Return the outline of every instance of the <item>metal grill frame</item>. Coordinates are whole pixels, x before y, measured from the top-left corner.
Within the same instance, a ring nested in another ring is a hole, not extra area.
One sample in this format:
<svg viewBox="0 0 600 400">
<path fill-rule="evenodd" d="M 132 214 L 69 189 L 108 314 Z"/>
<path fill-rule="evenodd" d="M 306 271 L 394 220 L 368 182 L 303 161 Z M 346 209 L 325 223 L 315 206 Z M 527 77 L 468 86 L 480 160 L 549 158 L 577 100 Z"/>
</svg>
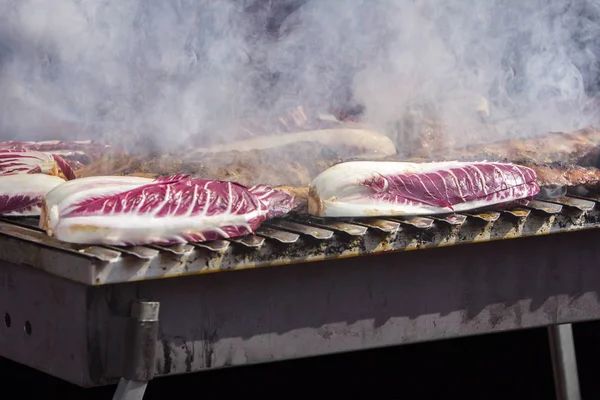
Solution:
<svg viewBox="0 0 600 400">
<path fill-rule="evenodd" d="M 189 244 L 169 248 L 150 246 L 125 249 L 96 246 L 72 246 L 53 240 L 34 228 L 36 221 L 0 221 L 0 314 L 6 317 L 0 325 L 0 355 L 84 387 L 112 384 L 126 374 L 126 356 L 130 306 L 133 301 L 146 299 L 160 303 L 161 314 L 155 346 L 157 358 L 152 373 L 163 376 L 357 350 L 591 320 L 600 318 L 600 246 L 600 213 L 595 200 L 570 197 L 551 202 L 535 201 L 528 208 L 444 217 L 393 220 L 333 221 L 292 218 L 272 222 L 254 236 L 219 243 Z M 256 267 L 273 266 L 227 273 L 207 273 Z"/>
<path fill-rule="evenodd" d="M 150 280 L 108 285 L 92 286 L 65 279 L 37 269 L 4 262 L 0 262 L 0 315 L 10 315 L 10 327 L 0 323 L 0 355 L 84 387 L 114 383 L 124 374 L 129 306 L 135 299 L 148 299 L 159 302 L 161 307 L 154 373 L 162 376 L 387 346 L 575 322 L 600 318 L 600 267 L 600 229 L 484 243 L 468 246 L 452 246 L 424 251 L 412 251 L 225 273 L 206 274 L 166 280 Z"/>
<path fill-rule="evenodd" d="M 535 200 L 527 206 L 514 209 L 431 217 L 359 219 L 351 220 L 330 220 L 304 216 L 293 216 L 269 221 L 254 234 L 240 238 L 202 243 L 191 243 L 173 246 L 142 246 L 128 247 L 71 245 L 49 237 L 37 227 L 38 219 L 14 219 L 0 218 L 0 259 L 15 264 L 26 264 L 64 278 L 88 285 L 111 284 L 269 266 L 276 266 L 394 252 L 483 242 L 594 228 L 600 226 L 600 197 L 583 199 L 571 196 L 550 202 Z"/>
</svg>

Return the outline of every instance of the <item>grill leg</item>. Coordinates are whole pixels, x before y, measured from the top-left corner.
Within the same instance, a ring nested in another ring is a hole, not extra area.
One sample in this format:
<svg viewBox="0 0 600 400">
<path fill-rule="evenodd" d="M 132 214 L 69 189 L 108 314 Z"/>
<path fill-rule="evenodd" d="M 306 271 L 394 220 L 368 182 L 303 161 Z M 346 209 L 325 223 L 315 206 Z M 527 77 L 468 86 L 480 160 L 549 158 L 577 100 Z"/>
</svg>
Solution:
<svg viewBox="0 0 600 400">
<path fill-rule="evenodd" d="M 144 396 L 148 382 L 137 382 L 121 378 L 115 393 L 112 400 L 142 400 Z"/>
<path fill-rule="evenodd" d="M 127 351 L 124 364 L 123 377 L 120 381 L 112 400 L 142 400 L 144 396 L 148 382 L 154 377 L 154 370 L 156 347 L 156 343 L 158 335 L 158 326 L 159 302 L 135 301 L 131 307 L 131 313 L 129 323 L 129 333 Z"/>
<path fill-rule="evenodd" d="M 554 375 L 556 398 L 558 400 L 581 400 L 574 342 L 573 337 L 572 324 L 564 324 L 562 325 L 555 325 L 548 327 L 548 332 L 551 356 Z"/>
</svg>

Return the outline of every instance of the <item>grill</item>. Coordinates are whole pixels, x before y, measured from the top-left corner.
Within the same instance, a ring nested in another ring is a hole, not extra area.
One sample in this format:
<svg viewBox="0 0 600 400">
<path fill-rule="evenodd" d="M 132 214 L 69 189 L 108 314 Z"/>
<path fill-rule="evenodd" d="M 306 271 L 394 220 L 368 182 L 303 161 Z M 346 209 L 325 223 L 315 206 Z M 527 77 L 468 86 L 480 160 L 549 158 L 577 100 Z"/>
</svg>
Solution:
<svg viewBox="0 0 600 400">
<path fill-rule="evenodd" d="M 142 246 L 126 247 L 69 245 L 44 234 L 35 218 L 0 218 L 0 315 L 4 313 L 4 324 L 0 323 L 0 355 L 85 387 L 121 382 L 125 393 L 134 382 L 146 382 L 153 377 L 356 350 L 535 327 L 549 326 L 555 366 L 569 376 L 560 379 L 576 383 L 570 323 L 600 318 L 600 249 L 600 228 L 600 197 L 568 196 L 552 200 L 538 198 L 524 207 L 440 216 L 404 218 L 319 219 L 297 213 L 269 221 L 252 235 L 236 239 L 168 246 Z M 288 265 L 281 268 L 262 268 L 231 274 L 210 272 Z M 438 247 L 446 248 L 429 251 L 406 251 Z M 562 236 L 547 234 L 579 230 Z M 528 236 L 525 240 L 501 240 Z"/>
<path fill-rule="evenodd" d="M 582 197 L 568 196 L 552 200 L 535 199 L 528 206 L 504 210 L 493 210 L 477 213 L 465 213 L 441 216 L 398 218 L 341 219 L 331 220 L 296 214 L 269 221 L 252 235 L 234 239 L 169 246 L 150 245 L 128 247 L 71 245 L 51 238 L 39 229 L 37 218 L 0 218 L 0 233 L 4 240 L 19 241 L 18 245 L 5 247 L 12 250 L 2 256 L 9 262 L 29 264 L 61 276 L 90 285 L 100 285 L 222 271 L 308 262 L 382 253 L 403 251 L 530 236 L 600 227 L 600 212 L 596 206 L 600 201 L 600 195 L 595 197 Z M 86 264 L 87 268 L 74 268 L 67 265 L 82 265 Z"/>
</svg>

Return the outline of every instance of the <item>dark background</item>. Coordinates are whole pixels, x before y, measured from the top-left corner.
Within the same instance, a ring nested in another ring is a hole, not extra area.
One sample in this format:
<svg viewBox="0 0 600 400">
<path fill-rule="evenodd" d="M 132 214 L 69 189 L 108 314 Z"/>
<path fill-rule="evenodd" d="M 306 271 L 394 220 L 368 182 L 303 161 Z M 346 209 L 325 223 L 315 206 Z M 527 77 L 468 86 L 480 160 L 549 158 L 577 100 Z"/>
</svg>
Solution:
<svg viewBox="0 0 600 400">
<path fill-rule="evenodd" d="M 373 399 L 454 399 L 503 400 L 525 399 L 529 400 L 554 399 L 554 389 L 546 329 L 528 330 L 427 343 L 323 357 L 229 369 L 157 379 L 150 383 L 144 400 L 171 399 L 260 398 L 264 399 L 315 398 Z M 111 399 L 115 387 L 81 389 L 7 360 L 0 359 L 0 399 Z M 600 387 L 597 382 L 597 360 L 600 355 L 600 323 L 583 323 L 574 326 L 580 378 L 583 399 L 600 399 Z"/>
</svg>

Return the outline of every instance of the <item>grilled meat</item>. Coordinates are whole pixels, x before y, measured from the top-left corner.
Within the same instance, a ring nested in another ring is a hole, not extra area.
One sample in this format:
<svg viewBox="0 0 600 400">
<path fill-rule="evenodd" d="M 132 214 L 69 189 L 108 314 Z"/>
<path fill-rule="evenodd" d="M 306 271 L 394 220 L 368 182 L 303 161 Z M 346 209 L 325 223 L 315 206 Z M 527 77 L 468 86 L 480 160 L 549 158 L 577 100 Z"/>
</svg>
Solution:
<svg viewBox="0 0 600 400">
<path fill-rule="evenodd" d="M 553 132 L 529 139 L 501 141 L 485 145 L 470 147 L 460 150 L 447 151 L 438 153 L 436 158 L 455 159 L 484 160 L 498 161 L 505 160 L 512 162 L 518 160 L 537 163 L 547 163 L 560 162 L 577 165 L 598 167 L 600 159 L 600 130 L 592 127 L 573 132 Z"/>
<path fill-rule="evenodd" d="M 233 151 L 205 154 L 194 158 L 198 161 L 188 161 L 175 155 L 108 155 L 75 172 L 78 177 L 84 177 L 106 175 L 130 175 L 150 178 L 181 173 L 188 174 L 198 178 L 236 181 L 242 184 L 250 186 L 262 183 L 272 185 L 306 186 L 314 176 L 333 165 L 342 161 L 336 152 L 318 143 L 302 142 L 294 145 L 268 149 L 248 151 Z"/>
<path fill-rule="evenodd" d="M 151 178 L 182 173 L 200 178 L 236 181 L 245 185 L 267 184 L 274 185 L 306 186 L 314 176 L 345 158 L 354 157 L 382 157 L 394 154 L 396 150 L 392 141 L 386 136 L 355 123 L 343 123 L 337 120 L 307 113 L 301 106 L 282 115 L 274 117 L 272 121 L 244 121 L 242 126 L 230 126 L 220 135 L 208 135 L 211 141 L 207 147 L 187 149 L 185 154 L 170 155 L 141 153 L 132 155 L 108 153 L 76 171 L 76 176 L 83 177 L 106 175 L 132 175 Z M 226 139 L 231 136 L 239 141 L 219 144 L 219 139 Z M 198 139 L 207 140 L 207 134 Z M 272 135 L 263 135 L 268 131 Z"/>
<path fill-rule="evenodd" d="M 51 141 L 29 142 L 8 141 L 6 142 L 0 142 L 0 149 L 3 151 L 12 151 L 16 150 L 27 151 L 34 151 L 46 153 L 50 153 L 56 156 L 59 156 L 66 160 L 73 169 L 78 169 L 90 163 L 108 151 L 109 146 L 102 144 L 89 141 L 66 142 L 64 141 L 53 140 Z"/>
<path fill-rule="evenodd" d="M 577 186 L 582 185 L 587 187 L 592 190 L 596 190 L 600 189 L 600 169 L 592 167 L 585 167 L 561 162 L 543 163 L 517 160 L 515 163 L 530 168 L 536 172 L 537 176 L 537 181 L 540 186 L 550 186 L 554 185 L 569 186 Z"/>
<path fill-rule="evenodd" d="M 160 176 L 173 175 L 179 173 L 188 173 L 194 175 L 203 176 L 206 172 L 202 164 L 198 162 L 187 163 L 182 161 L 181 158 L 171 155 L 163 155 L 141 154 L 134 155 L 122 154 L 107 154 L 75 172 L 77 178 L 112 175 L 133 176 L 148 178 L 154 178 Z"/>
<path fill-rule="evenodd" d="M 249 186 L 261 183 L 277 186 L 285 185 L 297 192 L 299 187 L 306 187 L 313 178 L 335 164 L 356 159 L 340 153 L 340 147 L 333 149 L 323 142 L 306 141 L 284 146 L 243 151 L 231 151 L 209 152 L 186 158 L 168 155 L 157 156 L 143 155 L 108 155 L 77 171 L 77 177 L 105 175 L 131 175 L 154 178 L 160 176 L 184 173 L 207 179 L 232 180 Z M 549 133 L 533 139 L 504 141 L 457 150 L 427 149 L 431 154 L 424 156 L 415 150 L 410 158 L 398 155 L 388 156 L 383 160 L 419 162 L 444 161 L 489 161 L 519 164 L 531 168 L 537 173 L 539 186 L 545 188 L 576 188 L 588 191 L 600 191 L 600 169 L 596 168 L 600 146 L 600 130 L 590 128 L 570 133 Z M 308 194 L 304 192 L 295 194 L 301 205 Z M 298 124 L 303 123 L 300 115 Z"/>
<path fill-rule="evenodd" d="M 513 140 L 480 147 L 463 152 L 461 159 L 484 159 L 496 161 L 507 161 L 529 167 L 536 172 L 538 185 L 543 188 L 541 194 L 546 197 L 559 197 L 566 194 L 567 190 L 582 194 L 600 191 L 600 136 L 600 130 L 593 128 L 587 128 L 576 132 L 566 133 L 553 132 L 535 138 L 524 140 Z"/>
<path fill-rule="evenodd" d="M 543 188 L 541 195 L 548 198 L 556 198 L 565 195 L 568 191 L 578 194 L 583 195 L 600 192 L 600 169 L 593 167 L 586 167 L 560 162 L 544 163 L 525 161 L 516 161 L 516 163 L 530 168 L 536 172 L 538 185 Z"/>
</svg>

